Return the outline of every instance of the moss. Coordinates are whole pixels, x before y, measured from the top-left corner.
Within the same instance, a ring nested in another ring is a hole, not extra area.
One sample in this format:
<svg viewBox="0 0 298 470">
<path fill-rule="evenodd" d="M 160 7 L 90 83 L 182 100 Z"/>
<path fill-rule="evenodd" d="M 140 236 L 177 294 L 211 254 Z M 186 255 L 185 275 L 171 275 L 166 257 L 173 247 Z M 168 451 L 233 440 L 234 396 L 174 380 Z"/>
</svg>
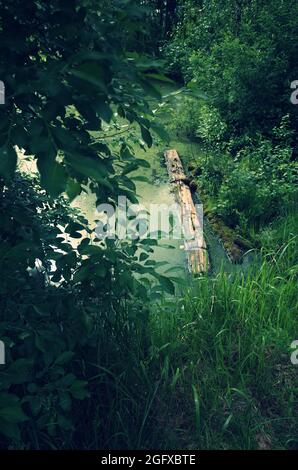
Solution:
<svg viewBox="0 0 298 470">
<path fill-rule="evenodd" d="M 235 243 L 241 248 L 245 250 L 249 250 L 253 248 L 255 248 L 254 247 L 253 243 L 249 240 L 239 235 L 237 235 L 235 239 Z"/>
</svg>

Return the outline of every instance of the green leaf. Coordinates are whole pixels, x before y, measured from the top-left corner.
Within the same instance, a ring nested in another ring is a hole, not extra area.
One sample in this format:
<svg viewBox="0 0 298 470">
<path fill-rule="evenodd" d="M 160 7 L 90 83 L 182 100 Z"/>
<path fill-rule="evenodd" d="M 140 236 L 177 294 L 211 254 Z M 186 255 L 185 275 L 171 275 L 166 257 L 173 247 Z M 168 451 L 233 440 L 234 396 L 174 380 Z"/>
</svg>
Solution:
<svg viewBox="0 0 298 470">
<path fill-rule="evenodd" d="M 28 400 L 33 414 L 36 416 L 40 412 L 42 405 L 42 398 L 39 396 L 31 396 Z"/>
<path fill-rule="evenodd" d="M 126 175 L 136 170 L 137 170 L 139 165 L 135 162 L 132 162 L 125 166 L 125 167 L 122 172 L 122 176 Z"/>
<path fill-rule="evenodd" d="M 153 140 L 152 142 L 152 137 L 148 129 L 142 125 L 140 125 L 142 138 L 146 144 L 147 144 L 149 148 L 152 146 Z"/>
<path fill-rule="evenodd" d="M 145 76 L 148 79 L 152 79 L 158 81 L 164 82 L 166 83 L 175 84 L 175 82 L 173 80 L 162 74 L 154 73 L 146 73 Z"/>
<path fill-rule="evenodd" d="M 80 254 L 84 254 L 84 249 L 85 251 L 87 247 L 88 247 L 90 243 L 90 239 L 88 238 L 84 238 L 79 245 L 77 249 Z"/>
<path fill-rule="evenodd" d="M 76 378 L 74 374 L 70 373 L 60 379 L 58 384 L 60 388 L 61 387 L 65 388 L 69 387 L 75 382 Z"/>
<path fill-rule="evenodd" d="M 86 62 L 75 68 L 70 71 L 72 75 L 89 83 L 93 85 L 106 93 L 107 93 L 106 83 L 104 78 L 105 76 L 104 68 L 95 62 Z"/>
<path fill-rule="evenodd" d="M 175 293 L 175 287 L 173 283 L 173 282 L 168 278 L 164 276 L 160 275 L 159 274 L 158 279 L 161 285 L 166 291 L 172 295 L 176 294 Z"/>
<path fill-rule="evenodd" d="M 59 163 L 52 159 L 45 156 L 38 158 L 37 165 L 39 171 L 41 176 L 41 184 L 51 196 L 55 198 L 64 191 L 65 191 L 67 179 L 67 174 L 64 167 Z"/>
<path fill-rule="evenodd" d="M 72 401 L 71 396 L 68 392 L 63 392 L 59 393 L 59 403 L 61 407 L 64 411 L 69 411 L 71 408 Z"/>
<path fill-rule="evenodd" d="M 7 420 L 0 419 L 0 434 L 1 434 L 9 438 L 19 440 L 20 438 L 20 431 L 18 426 L 16 423 L 12 423 L 5 421 Z"/>
<path fill-rule="evenodd" d="M 145 239 L 140 242 L 142 245 L 153 246 L 157 246 L 158 244 L 157 240 L 156 239 L 152 239 L 148 238 L 149 239 Z"/>
<path fill-rule="evenodd" d="M 16 360 L 10 365 L 6 371 L 5 376 L 5 380 L 11 384 L 21 384 L 27 381 L 30 375 L 30 373 L 32 369 L 33 361 L 28 359 L 21 358 Z"/>
<path fill-rule="evenodd" d="M 93 105 L 94 108 L 99 115 L 104 121 L 108 123 L 110 122 L 113 115 L 113 112 L 107 102 L 103 100 L 96 100 Z"/>
<path fill-rule="evenodd" d="M 148 254 L 143 252 L 142 254 L 141 252 L 139 259 L 141 262 L 147 259 L 149 256 Z"/>
<path fill-rule="evenodd" d="M 73 358 L 74 354 L 72 351 L 65 351 L 55 360 L 55 364 L 60 365 L 66 364 L 67 363 Z"/>
<path fill-rule="evenodd" d="M 190 91 L 192 95 L 199 99 L 208 100 L 208 96 L 198 88 L 196 83 L 194 82 L 189 82 L 187 85 L 187 89 L 189 89 L 185 91 Z"/>
<path fill-rule="evenodd" d="M 18 405 L 19 400 L 18 396 L 15 395 L 10 393 L 2 392 L 0 394 L 0 408 L 7 406 L 13 406 Z"/>
<path fill-rule="evenodd" d="M 142 182 L 151 183 L 151 182 L 149 178 L 144 176 L 139 175 L 137 176 L 133 176 L 132 175 L 131 180 L 136 181 Z"/>
<path fill-rule="evenodd" d="M 80 184 L 75 180 L 71 178 L 68 178 L 66 186 L 66 192 L 68 197 L 70 201 L 72 201 L 81 193 L 82 189 Z"/>
<path fill-rule="evenodd" d="M 69 431 L 70 430 L 74 430 L 74 427 L 70 419 L 65 418 L 63 415 L 58 415 L 58 424 L 61 428 Z"/>
<path fill-rule="evenodd" d="M 85 230 L 86 228 L 85 226 L 77 222 L 71 221 L 65 228 L 65 232 L 69 234 L 71 237 L 76 238 L 81 238 L 82 235 L 78 232 Z"/>
<path fill-rule="evenodd" d="M 11 179 L 13 176 L 16 168 L 17 162 L 17 154 L 15 150 L 12 146 L 8 145 L 5 145 L 0 148 L 0 175 L 4 177 L 6 179 Z"/>
<path fill-rule="evenodd" d="M 86 247 L 82 247 L 80 251 L 80 252 L 82 255 L 95 256 L 99 256 L 100 258 L 102 257 L 104 253 L 102 248 L 100 246 L 96 245 L 92 245 L 88 244 Z M 81 244 L 82 246 L 82 243 Z"/>
<path fill-rule="evenodd" d="M 68 162 L 75 170 L 84 175 L 90 178 L 95 180 L 112 191 L 113 191 L 113 187 L 109 181 L 105 178 L 107 175 L 107 171 L 105 167 L 100 158 L 94 159 L 90 157 L 86 156 L 82 156 L 72 153 L 67 153 L 67 158 Z"/>
<path fill-rule="evenodd" d="M 143 159 L 136 158 L 135 161 L 135 163 L 139 166 L 146 168 L 150 168 L 150 163 Z"/>
<path fill-rule="evenodd" d="M 97 277 L 104 278 L 106 274 L 106 269 L 104 265 L 102 264 L 96 264 L 93 270 L 94 273 Z"/>
<path fill-rule="evenodd" d="M 17 405 L 13 406 L 8 406 L 1 409 L 0 410 L 0 418 L 1 418 L 10 423 L 17 423 L 26 421 L 28 418 L 24 413 L 20 405 Z"/>
<path fill-rule="evenodd" d="M 169 142 L 170 138 L 169 134 L 168 133 L 164 127 L 155 123 L 156 122 L 152 122 L 151 121 L 150 126 L 155 133 L 164 141 Z"/>
<path fill-rule="evenodd" d="M 90 274 L 91 273 L 91 269 L 89 264 L 85 265 L 84 265 L 78 269 L 75 273 L 73 277 L 73 282 L 76 283 L 81 282 L 87 278 Z"/>
<path fill-rule="evenodd" d="M 162 97 L 161 94 L 158 89 L 149 82 L 149 80 L 144 79 L 140 79 L 139 82 L 143 89 L 147 95 L 151 96 L 157 100 L 160 101 Z"/>
<path fill-rule="evenodd" d="M 69 390 L 73 397 L 77 399 L 82 400 L 88 397 L 89 395 L 89 393 L 87 389 L 86 388 L 88 384 L 88 382 L 87 381 L 79 380 L 75 380 L 72 384 Z"/>
</svg>

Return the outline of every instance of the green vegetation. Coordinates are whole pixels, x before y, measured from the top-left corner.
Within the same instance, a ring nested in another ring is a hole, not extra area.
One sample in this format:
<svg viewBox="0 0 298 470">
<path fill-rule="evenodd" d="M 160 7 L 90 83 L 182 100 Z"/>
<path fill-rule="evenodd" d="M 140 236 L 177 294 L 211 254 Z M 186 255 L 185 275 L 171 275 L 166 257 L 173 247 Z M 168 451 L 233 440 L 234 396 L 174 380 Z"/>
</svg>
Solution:
<svg viewBox="0 0 298 470">
<path fill-rule="evenodd" d="M 298 78 L 296 54 L 298 19 L 297 0 L 250 0 L 199 1 L 119 0 L 33 1 L 9 0 L 0 13 L 0 78 L 5 84 L 5 104 L 0 106 L 0 340 L 5 343 L 6 364 L 0 366 L 0 449 L 29 449 L 298 449 L 297 365 L 290 363 L 291 344 L 298 336 L 297 309 L 297 169 L 297 107 L 290 102 L 290 82 Z M 164 147 L 176 146 L 189 172 L 192 190 L 202 199 L 211 224 L 237 265 L 227 264 L 193 280 L 172 266 L 169 270 L 156 257 L 156 240 L 97 240 L 89 222 L 73 204 L 81 195 L 92 194 L 90 201 L 117 203 L 118 195 L 124 195 L 135 204 L 141 185 L 150 185 L 150 162 L 156 172 Z M 253 251 L 253 262 L 245 269 L 241 264 L 243 252 Z M 22 172 L 17 161 L 38 167 L 35 175 Z"/>
<path fill-rule="evenodd" d="M 297 323 L 295 316 L 295 276 L 292 267 L 296 247 L 294 238 L 281 245 L 276 233 L 274 239 L 277 251 L 266 254 L 260 266 L 252 267 L 246 275 L 238 274 L 230 276 L 220 272 L 214 279 L 203 279 L 181 299 L 177 307 L 162 305 L 155 313 L 152 319 L 154 349 L 159 359 L 157 369 L 164 391 L 160 391 L 158 411 L 165 428 L 164 446 L 199 448 L 234 448 L 238 449 L 267 448 L 297 448 L 297 373 L 289 363 L 287 350 Z M 269 262 L 274 258 L 274 264 Z"/>
<path fill-rule="evenodd" d="M 171 125 L 180 135 L 199 140 L 206 146 L 207 157 L 196 162 L 198 169 L 198 182 L 202 189 L 213 201 L 213 210 L 230 226 L 237 227 L 241 234 L 247 236 L 280 215 L 297 194 L 297 165 L 295 161 L 297 150 L 297 110 L 290 101 L 291 90 L 290 85 L 298 73 L 294 44 L 297 40 L 297 1 L 280 2 L 273 0 L 267 2 L 225 1 L 222 6 L 218 1 L 194 2 L 190 0 L 181 3 L 178 23 L 171 40 L 164 48 L 172 70 L 179 71 L 184 80 L 191 85 L 195 84 L 208 98 L 202 103 L 190 98 L 185 99 L 178 108 L 175 120 Z"/>
</svg>

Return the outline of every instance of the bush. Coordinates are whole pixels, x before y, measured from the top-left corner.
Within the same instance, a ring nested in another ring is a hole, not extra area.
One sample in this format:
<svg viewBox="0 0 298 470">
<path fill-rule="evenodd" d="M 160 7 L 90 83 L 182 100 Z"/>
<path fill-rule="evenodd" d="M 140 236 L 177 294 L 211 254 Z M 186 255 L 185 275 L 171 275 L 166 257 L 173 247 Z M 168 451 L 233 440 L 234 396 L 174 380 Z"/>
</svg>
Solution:
<svg viewBox="0 0 298 470">
<path fill-rule="evenodd" d="M 219 202 L 217 208 L 218 213 L 230 224 L 235 225 L 241 222 L 243 226 L 254 225 L 259 226 L 269 222 L 275 217 L 281 214 L 295 196 L 295 174 L 297 170 L 297 164 L 291 160 L 292 150 L 285 142 L 275 146 L 270 140 L 259 137 L 257 142 L 244 148 L 237 154 L 235 166 L 231 174 L 227 174 L 219 193 Z"/>
<path fill-rule="evenodd" d="M 171 109 L 172 117 L 171 115 L 171 120 L 167 125 L 167 127 L 171 133 L 173 133 L 180 138 L 188 138 L 194 141 L 197 137 L 197 127 L 200 117 L 200 109 L 201 103 L 197 100 L 191 97 L 186 96 L 182 96 L 176 99 L 175 108 Z"/>
<path fill-rule="evenodd" d="M 205 103 L 201 100 L 194 97 L 187 96 L 183 96 L 177 99 L 176 107 L 172 109 L 172 119 L 167 125 L 169 130 L 181 138 L 188 138 L 192 140 L 199 140 L 214 148 L 221 148 L 221 144 L 224 140 L 227 127 L 225 122 L 221 118 L 217 110 L 210 105 Z"/>
<path fill-rule="evenodd" d="M 211 147 L 217 147 L 224 139 L 225 134 L 227 129 L 227 125 L 222 119 L 218 111 L 210 105 L 202 104 L 199 109 L 198 117 L 196 125 L 196 130 L 195 134 L 206 143 Z"/>
<path fill-rule="evenodd" d="M 145 326 L 147 315 L 144 287 L 133 278 L 133 262 L 134 246 L 117 248 L 111 245 L 108 251 L 101 247 L 90 243 L 87 221 L 61 197 L 50 201 L 45 191 L 40 188 L 39 179 L 17 174 L 10 187 L 3 186 L 0 201 L 0 256 L 1 262 L 0 285 L 0 338 L 5 343 L 6 363 L 0 370 L 0 447 L 33 448 L 56 448 L 74 446 L 78 448 L 84 445 L 84 419 L 90 429 L 93 425 L 95 408 L 101 411 L 103 417 L 94 423 L 97 429 L 105 415 L 107 397 L 101 397 L 102 380 L 107 385 L 111 380 L 108 371 L 96 382 L 91 378 L 98 375 L 100 368 L 115 369 L 123 353 L 128 353 L 125 363 L 129 363 L 129 350 L 135 346 L 137 334 L 145 340 Z M 123 275 L 122 271 L 128 262 L 130 269 Z M 90 406 L 96 394 L 97 405 Z M 142 290 L 142 306 L 139 301 Z"/>
<path fill-rule="evenodd" d="M 229 171 L 232 171 L 232 167 L 233 163 L 231 158 L 228 154 L 214 151 L 208 151 L 205 159 L 200 161 L 200 174 L 198 180 L 199 184 L 203 191 L 207 194 L 212 198 L 217 196 L 222 184 L 229 173 Z"/>
</svg>

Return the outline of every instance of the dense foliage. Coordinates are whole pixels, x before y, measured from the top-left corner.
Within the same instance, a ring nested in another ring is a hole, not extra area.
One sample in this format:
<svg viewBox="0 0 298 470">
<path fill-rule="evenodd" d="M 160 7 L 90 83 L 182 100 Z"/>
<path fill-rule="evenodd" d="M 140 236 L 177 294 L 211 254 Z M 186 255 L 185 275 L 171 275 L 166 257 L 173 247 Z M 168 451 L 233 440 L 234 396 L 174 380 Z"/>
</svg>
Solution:
<svg viewBox="0 0 298 470">
<path fill-rule="evenodd" d="M 48 445 L 48 435 L 56 436 L 61 445 L 65 444 L 64 432 L 72 430 L 79 416 L 72 414 L 72 400 L 88 398 L 87 382 L 98 370 L 89 369 L 89 364 L 104 365 L 101 358 L 99 332 L 105 331 L 103 337 L 110 337 L 122 317 L 120 337 L 128 327 L 133 338 L 136 322 L 146 319 L 147 307 L 138 305 L 147 298 L 148 279 L 141 280 L 142 274 L 152 275 L 167 289 L 174 291 L 171 281 L 156 273 L 152 267 L 139 264 L 138 259 L 146 260 L 155 240 L 149 240 L 138 248 L 137 242 L 112 240 L 94 245 L 87 220 L 70 210 L 65 196 L 72 200 L 83 191 L 92 191 L 99 202 L 116 202 L 120 193 L 135 202 L 135 185 L 128 175 L 133 169 L 149 163 L 137 158 L 121 133 L 119 119 L 125 129 L 135 122 L 139 129 L 136 133 L 141 146 L 152 146 L 152 138 L 149 130 L 152 113 L 144 98 L 145 92 L 159 100 L 160 94 L 151 82 L 159 78 L 156 62 L 129 53 L 125 46 L 144 28 L 137 22 L 143 13 L 142 7 L 128 1 L 98 2 L 92 0 L 69 2 L 56 0 L 49 2 L 8 2 L 1 6 L 0 29 L 0 75 L 5 84 L 5 104 L 0 107 L 0 248 L 1 258 L 0 333 L 6 347 L 6 364 L 0 371 L 0 432 L 14 443 L 33 442 L 35 447 Z M 15 173 L 18 159 L 36 160 L 39 177 L 32 178 Z M 120 132 L 116 145 L 109 147 L 109 137 Z M 158 133 L 158 125 L 151 123 Z"/>
<path fill-rule="evenodd" d="M 297 152 L 298 109 L 290 101 L 291 91 L 290 84 L 298 77 L 297 54 L 294 46 L 297 42 L 298 26 L 297 20 L 298 10 L 297 2 L 289 0 L 282 2 L 275 0 L 265 1 L 206 1 L 198 2 L 189 0 L 180 2 L 178 25 L 165 49 L 171 70 L 181 75 L 186 82 L 194 83 L 208 96 L 208 100 L 201 103 L 188 99 L 181 104 L 176 119 L 176 126 L 179 133 L 202 141 L 208 148 L 208 159 L 196 162 L 202 171 L 201 185 L 209 195 L 216 198 L 215 211 L 233 226 L 238 225 L 246 231 L 250 225 L 270 222 L 294 197 L 297 168 L 295 161 Z"/>
</svg>

